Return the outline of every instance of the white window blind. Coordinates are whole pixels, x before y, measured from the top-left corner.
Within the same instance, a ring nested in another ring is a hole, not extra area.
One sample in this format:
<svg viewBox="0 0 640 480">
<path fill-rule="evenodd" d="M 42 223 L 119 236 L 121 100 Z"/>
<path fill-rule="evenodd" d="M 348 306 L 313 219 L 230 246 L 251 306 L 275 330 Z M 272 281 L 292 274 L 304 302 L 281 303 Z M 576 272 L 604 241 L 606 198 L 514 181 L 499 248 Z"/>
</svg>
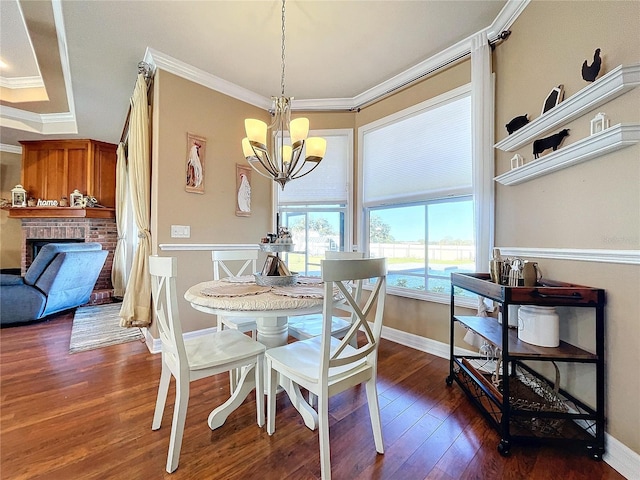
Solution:
<svg viewBox="0 0 640 480">
<path fill-rule="evenodd" d="M 304 177 L 288 182 L 283 191 L 278 187 L 278 203 L 290 205 L 315 204 L 343 204 L 347 202 L 348 196 L 348 190 L 349 168 L 351 168 L 352 134 L 350 130 L 348 133 L 338 133 L 310 132 L 309 136 L 321 136 L 327 140 L 327 147 L 325 156 L 316 169 Z"/>
<path fill-rule="evenodd" d="M 364 205 L 369 206 L 472 193 L 472 160 L 471 101 L 470 92 L 467 91 L 452 98 L 420 108 L 400 118 L 392 118 L 364 132 L 362 147 L 363 195 Z"/>
</svg>

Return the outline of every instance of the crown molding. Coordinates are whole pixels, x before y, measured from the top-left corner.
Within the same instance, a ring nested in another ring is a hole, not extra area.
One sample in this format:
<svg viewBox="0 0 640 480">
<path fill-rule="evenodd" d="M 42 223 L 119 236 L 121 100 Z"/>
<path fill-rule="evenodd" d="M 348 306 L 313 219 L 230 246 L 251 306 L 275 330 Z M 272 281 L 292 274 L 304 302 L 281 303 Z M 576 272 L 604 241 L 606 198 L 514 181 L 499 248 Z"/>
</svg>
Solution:
<svg viewBox="0 0 640 480">
<path fill-rule="evenodd" d="M 22 154 L 22 147 L 18 146 L 0 143 L 0 152 L 15 154 Z"/>
<path fill-rule="evenodd" d="M 168 72 L 229 96 L 266 110 L 270 109 L 272 105 L 272 100 L 239 86 L 172 57 L 163 53 L 148 47 L 145 52 L 144 61 L 152 66 L 153 69 L 160 68 Z"/>
<path fill-rule="evenodd" d="M 52 0 L 52 8 L 58 43 L 61 67 L 65 85 L 65 89 L 69 111 L 59 113 L 39 114 L 7 106 L 3 106 L 0 110 L 0 126 L 10 128 L 42 134 L 77 134 L 78 132 L 69 61 L 61 0 Z"/>
<path fill-rule="evenodd" d="M 50 114 L 38 114 L 18 109 L 12 107 L 2 106 L 0 117 L 0 126 L 10 128 L 41 134 L 77 134 L 77 124 L 75 115 L 71 112 L 56 113 Z"/>
<path fill-rule="evenodd" d="M 45 86 L 41 76 L 17 77 L 9 78 L 0 76 L 0 87 L 12 89 L 42 88 Z"/>
<path fill-rule="evenodd" d="M 352 98 L 314 99 L 292 100 L 292 110 L 320 111 L 337 110 L 354 110 L 368 103 L 375 101 L 436 71 L 444 66 L 458 61 L 470 52 L 473 35 L 452 46 L 380 84 Z M 219 92 L 263 109 L 268 110 L 272 108 L 272 101 L 268 98 L 215 76 L 151 48 L 147 48 L 143 60 L 149 64 Z M 509 28 L 526 7 L 530 0 L 508 0 L 503 8 L 491 25 L 484 30 L 490 42 L 498 38 L 501 32 Z"/>
</svg>

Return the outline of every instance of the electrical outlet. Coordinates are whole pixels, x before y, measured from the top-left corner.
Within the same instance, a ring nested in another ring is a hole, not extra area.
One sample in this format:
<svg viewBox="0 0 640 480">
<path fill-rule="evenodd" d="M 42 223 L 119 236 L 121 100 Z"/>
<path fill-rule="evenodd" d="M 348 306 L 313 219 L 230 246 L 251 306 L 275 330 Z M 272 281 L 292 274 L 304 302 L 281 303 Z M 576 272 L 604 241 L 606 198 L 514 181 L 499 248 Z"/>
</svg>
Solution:
<svg viewBox="0 0 640 480">
<path fill-rule="evenodd" d="M 190 238 L 190 226 L 176 225 L 172 225 L 171 228 L 171 238 Z"/>
</svg>

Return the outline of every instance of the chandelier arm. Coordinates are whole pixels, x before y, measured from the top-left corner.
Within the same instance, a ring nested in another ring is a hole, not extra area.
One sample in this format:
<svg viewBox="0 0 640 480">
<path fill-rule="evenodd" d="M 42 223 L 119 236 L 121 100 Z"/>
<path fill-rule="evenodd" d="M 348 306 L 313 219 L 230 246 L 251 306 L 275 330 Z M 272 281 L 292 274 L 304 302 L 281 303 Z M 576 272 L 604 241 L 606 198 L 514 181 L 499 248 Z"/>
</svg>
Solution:
<svg viewBox="0 0 640 480">
<path fill-rule="evenodd" d="M 297 172 L 295 172 L 288 178 L 291 180 L 297 179 L 307 175 L 317 168 L 317 167 L 320 163 L 320 161 L 315 162 L 315 164 L 311 169 L 306 172 L 302 174 L 297 175 L 307 162 L 306 160 L 300 167 Z"/>
<path fill-rule="evenodd" d="M 286 172 L 288 177 L 294 172 L 299 171 L 299 169 L 295 170 L 298 164 L 303 150 L 304 145 L 304 141 L 296 142 L 296 146 L 292 148 L 292 156 L 291 161 L 288 166 Z M 304 165 L 304 161 L 300 167 L 300 168 Z"/>
<path fill-rule="evenodd" d="M 276 167 L 270 157 L 267 150 L 255 145 L 254 146 L 254 142 L 250 142 L 251 147 L 254 153 L 255 157 L 265 170 L 270 173 L 272 177 L 278 175 L 278 171 Z M 263 158 L 263 157 L 266 157 L 266 164 Z"/>
</svg>

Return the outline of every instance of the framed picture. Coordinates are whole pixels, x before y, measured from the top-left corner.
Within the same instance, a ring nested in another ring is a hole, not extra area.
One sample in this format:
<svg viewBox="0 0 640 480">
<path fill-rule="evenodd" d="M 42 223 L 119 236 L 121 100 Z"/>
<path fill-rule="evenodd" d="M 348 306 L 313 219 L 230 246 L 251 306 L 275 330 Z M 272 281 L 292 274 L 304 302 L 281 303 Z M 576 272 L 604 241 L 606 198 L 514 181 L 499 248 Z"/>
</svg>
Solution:
<svg viewBox="0 0 640 480">
<path fill-rule="evenodd" d="M 564 94 L 563 85 L 559 85 L 558 87 L 554 87 L 546 98 L 543 105 L 542 114 L 543 114 L 554 107 L 560 103 L 563 99 Z"/>
<path fill-rule="evenodd" d="M 186 192 L 204 194 L 206 146 L 206 139 L 191 133 L 187 133 L 187 147 L 186 172 L 186 179 L 185 188 Z"/>
<path fill-rule="evenodd" d="M 251 215 L 251 167 L 247 165 L 236 164 L 236 216 L 243 216 L 247 217 Z"/>
</svg>

